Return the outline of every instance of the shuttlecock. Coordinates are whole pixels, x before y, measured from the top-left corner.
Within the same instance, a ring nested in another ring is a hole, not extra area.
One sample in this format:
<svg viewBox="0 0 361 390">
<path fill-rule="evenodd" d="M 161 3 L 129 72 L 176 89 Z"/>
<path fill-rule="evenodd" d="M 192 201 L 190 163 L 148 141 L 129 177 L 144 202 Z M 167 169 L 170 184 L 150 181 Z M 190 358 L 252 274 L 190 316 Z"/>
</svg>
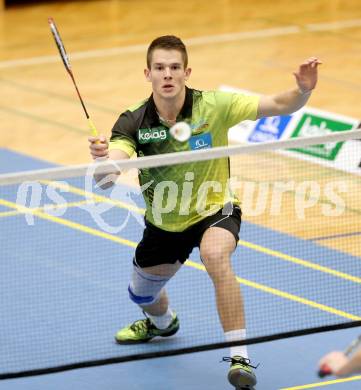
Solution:
<svg viewBox="0 0 361 390">
<path fill-rule="evenodd" d="M 169 129 L 170 133 L 172 137 L 176 140 L 180 142 L 184 142 L 188 140 L 190 138 L 191 134 L 191 129 L 189 125 L 185 122 L 178 122 Z"/>
</svg>

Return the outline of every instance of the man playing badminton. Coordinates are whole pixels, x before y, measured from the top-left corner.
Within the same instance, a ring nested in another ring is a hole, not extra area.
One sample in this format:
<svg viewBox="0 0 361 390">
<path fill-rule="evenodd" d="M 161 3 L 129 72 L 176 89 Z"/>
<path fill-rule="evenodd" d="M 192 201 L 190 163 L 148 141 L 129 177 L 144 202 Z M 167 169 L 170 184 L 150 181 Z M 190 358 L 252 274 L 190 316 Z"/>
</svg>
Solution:
<svg viewBox="0 0 361 390">
<path fill-rule="evenodd" d="M 243 302 L 239 285 L 231 267 L 231 256 L 237 245 L 241 219 L 241 212 L 238 201 L 234 195 L 225 189 L 229 174 L 229 162 L 227 158 L 215 160 L 140 170 L 140 184 L 153 183 L 143 192 L 146 204 L 145 227 L 142 239 L 136 249 L 133 263 L 134 267 L 128 290 L 130 299 L 142 309 L 147 317 L 123 328 L 114 336 L 119 344 L 146 342 L 157 336 L 167 337 L 176 333 L 179 328 L 179 321 L 175 312 L 170 308 L 165 288 L 166 284 L 178 270 L 195 247 L 199 247 L 201 259 L 214 285 L 218 313 L 224 332 L 226 341 L 242 340 L 246 338 Z M 311 58 L 301 65 L 295 75 L 297 85 L 295 89 L 272 96 L 257 97 L 216 91 L 204 92 L 188 88 L 185 84 L 191 74 L 185 46 L 179 38 L 172 36 L 164 36 L 154 40 L 148 48 L 145 76 L 152 86 L 152 93 L 150 97 L 122 113 L 113 128 L 109 144 L 104 136 L 89 138 L 91 155 L 95 158 L 107 157 L 112 160 L 128 159 L 135 152 L 139 157 L 172 152 L 187 151 L 227 145 L 227 133 L 229 128 L 244 120 L 255 120 L 262 117 L 289 114 L 304 106 L 317 83 L 317 68 L 320 63 L 317 58 Z M 257 382 L 245 346 L 231 347 L 230 358 L 223 359 L 231 363 L 228 379 L 236 389 L 253 389 Z M 180 188 L 187 182 L 192 184 L 193 192 L 187 198 L 164 199 L 171 191 L 161 191 L 162 199 L 157 190 L 170 181 Z M 170 128 L 178 122 L 185 122 L 190 125 L 192 133 L 189 139 L 182 142 L 170 136 Z M 210 182 L 220 184 L 208 189 L 204 200 L 199 200 L 197 189 Z M 174 207 L 167 209 L 163 204 L 172 201 Z"/>
</svg>

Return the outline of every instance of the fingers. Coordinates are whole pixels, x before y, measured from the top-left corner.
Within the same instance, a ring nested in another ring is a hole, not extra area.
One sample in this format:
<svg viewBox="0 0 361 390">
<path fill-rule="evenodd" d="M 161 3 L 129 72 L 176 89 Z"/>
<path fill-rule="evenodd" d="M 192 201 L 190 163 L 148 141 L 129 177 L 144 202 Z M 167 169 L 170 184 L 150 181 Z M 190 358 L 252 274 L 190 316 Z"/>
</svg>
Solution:
<svg viewBox="0 0 361 390">
<path fill-rule="evenodd" d="M 108 142 L 105 136 L 103 135 L 99 135 L 101 136 L 94 137 L 92 136 L 88 137 L 89 145 L 90 152 L 93 158 L 94 159 L 95 159 L 103 157 L 108 157 Z"/>
<path fill-rule="evenodd" d="M 300 79 L 299 74 L 297 72 L 293 72 L 293 74 L 295 77 L 298 82 Z"/>
<path fill-rule="evenodd" d="M 311 57 L 308 61 L 308 65 L 312 68 L 316 68 L 317 66 L 322 64 L 322 62 L 316 58 L 315 57 Z"/>
<path fill-rule="evenodd" d="M 319 366 L 320 367 L 328 363 L 331 357 L 331 360 L 334 352 L 330 352 L 332 353 L 329 353 L 322 358 L 320 359 L 318 364 Z"/>
<path fill-rule="evenodd" d="M 323 63 L 316 57 L 310 57 L 301 64 L 300 65 L 298 71 L 293 73 L 296 79 L 297 84 L 302 94 L 307 93 L 313 90 L 316 86 L 318 77 L 317 72 L 317 66 Z"/>
<path fill-rule="evenodd" d="M 332 374 L 332 370 L 329 364 L 330 360 L 332 361 L 332 354 L 329 354 L 325 356 L 319 361 L 318 366 L 319 370 L 318 371 L 318 376 L 321 378 L 326 377 L 324 376 L 330 375 Z"/>
<path fill-rule="evenodd" d="M 328 365 L 327 364 L 323 364 L 319 369 L 318 371 L 318 375 L 320 378 L 324 378 L 325 376 L 332 375 L 332 371 Z"/>
<path fill-rule="evenodd" d="M 100 135 L 98 136 L 89 136 L 88 139 L 89 142 L 92 143 L 98 142 L 103 143 L 107 143 L 107 140 L 105 136 L 104 135 Z"/>
<path fill-rule="evenodd" d="M 331 352 L 325 356 L 320 360 L 318 365 L 321 372 L 327 375 L 333 374 L 338 376 L 341 372 L 340 369 L 347 363 L 348 359 L 346 355 L 343 352 L 339 351 L 335 351 Z"/>
<path fill-rule="evenodd" d="M 300 67 L 304 69 L 309 67 L 312 68 L 316 68 L 317 66 L 322 64 L 322 60 L 321 62 L 317 57 L 310 57 L 301 64 Z"/>
</svg>

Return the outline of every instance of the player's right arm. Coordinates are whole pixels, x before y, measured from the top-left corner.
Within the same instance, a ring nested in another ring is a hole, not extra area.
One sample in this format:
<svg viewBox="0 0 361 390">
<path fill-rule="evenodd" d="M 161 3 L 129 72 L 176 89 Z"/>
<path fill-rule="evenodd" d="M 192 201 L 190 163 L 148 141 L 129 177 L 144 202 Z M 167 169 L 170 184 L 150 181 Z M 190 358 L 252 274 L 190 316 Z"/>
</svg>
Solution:
<svg viewBox="0 0 361 390">
<path fill-rule="evenodd" d="M 109 141 L 107 139 L 103 134 L 97 137 L 88 137 L 89 142 L 90 152 L 94 160 L 100 159 L 116 161 L 125 159 L 129 159 L 132 155 L 136 154 L 136 147 L 137 143 L 136 132 L 140 125 L 146 108 L 144 101 L 128 109 L 121 114 L 112 129 L 112 134 Z M 113 185 L 117 179 L 120 173 L 116 166 L 114 166 L 114 173 L 99 175 L 95 174 L 94 177 L 97 183 L 101 188 L 105 189 Z"/>
<path fill-rule="evenodd" d="M 119 149 L 115 149 L 109 150 L 109 145 L 108 141 L 105 136 L 101 135 L 97 137 L 88 137 L 90 153 L 94 160 L 113 160 L 115 161 L 125 159 L 129 159 L 129 155 L 125 152 Z M 101 186 L 102 190 L 108 188 L 114 184 L 120 173 L 114 166 L 114 172 L 109 174 L 95 174 L 94 177 L 97 183 L 104 182 Z"/>
</svg>

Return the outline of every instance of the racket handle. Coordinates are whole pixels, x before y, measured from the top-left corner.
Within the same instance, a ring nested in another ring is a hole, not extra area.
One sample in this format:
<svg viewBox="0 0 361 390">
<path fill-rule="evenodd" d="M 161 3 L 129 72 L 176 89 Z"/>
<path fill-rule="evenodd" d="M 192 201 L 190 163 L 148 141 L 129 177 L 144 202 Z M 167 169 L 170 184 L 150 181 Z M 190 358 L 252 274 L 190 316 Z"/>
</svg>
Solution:
<svg viewBox="0 0 361 390">
<path fill-rule="evenodd" d="M 318 376 L 321 378 L 325 378 L 324 377 L 332 374 L 332 370 L 326 365 L 328 364 L 323 364 L 318 372 Z"/>
<path fill-rule="evenodd" d="M 88 118 L 88 123 L 91 133 L 91 135 L 95 137 L 98 136 L 98 132 L 95 126 L 91 120 L 92 119 Z"/>
</svg>

